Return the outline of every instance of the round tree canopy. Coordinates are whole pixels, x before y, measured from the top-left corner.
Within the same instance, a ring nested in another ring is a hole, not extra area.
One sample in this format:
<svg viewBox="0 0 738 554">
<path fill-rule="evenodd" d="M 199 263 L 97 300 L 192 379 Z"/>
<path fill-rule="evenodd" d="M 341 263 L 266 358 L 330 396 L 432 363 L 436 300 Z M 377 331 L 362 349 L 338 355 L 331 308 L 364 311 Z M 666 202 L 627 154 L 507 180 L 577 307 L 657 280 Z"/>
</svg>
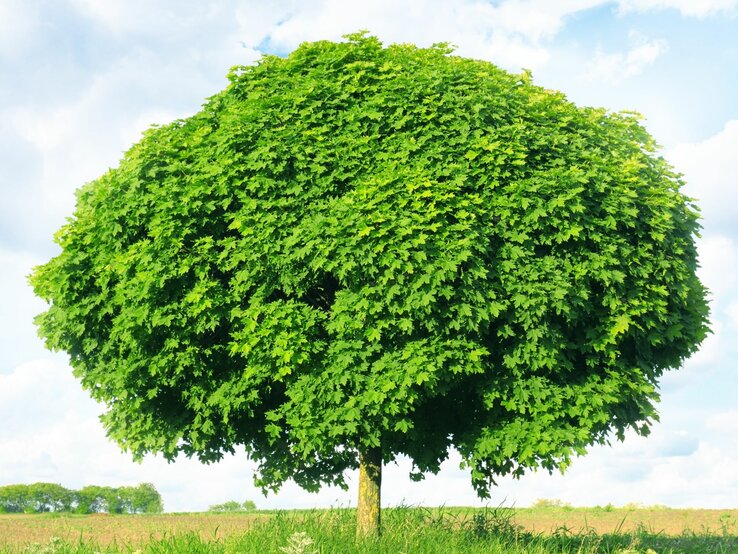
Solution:
<svg viewBox="0 0 738 554">
<path fill-rule="evenodd" d="M 56 236 L 62 253 L 34 271 L 32 286 L 51 306 L 36 320 L 49 347 L 66 351 L 83 386 L 109 409 L 102 419 L 109 435 L 137 458 L 154 451 L 173 459 L 181 452 L 210 462 L 242 445 L 260 465 L 258 483 L 273 489 L 289 478 L 310 490 L 324 483 L 344 484 L 344 470 L 357 467 L 360 452 L 378 447 L 385 462 L 404 454 L 414 461 L 414 478 L 437 470 L 452 448 L 459 450 L 479 494 L 486 495 L 496 476 L 565 467 L 573 455 L 629 428 L 645 434 L 656 417 L 657 379 L 692 354 L 707 333 L 706 291 L 696 277 L 698 212 L 635 115 L 574 106 L 563 94 L 533 85 L 529 74 L 510 74 L 487 62 L 455 57 L 447 46 L 382 45 L 376 38 L 356 33 L 345 42 L 305 43 L 287 57 L 265 56 L 256 65 L 232 69 L 227 88 L 209 99 L 197 115 L 149 130 L 114 169 L 80 189 L 75 214 Z"/>
</svg>

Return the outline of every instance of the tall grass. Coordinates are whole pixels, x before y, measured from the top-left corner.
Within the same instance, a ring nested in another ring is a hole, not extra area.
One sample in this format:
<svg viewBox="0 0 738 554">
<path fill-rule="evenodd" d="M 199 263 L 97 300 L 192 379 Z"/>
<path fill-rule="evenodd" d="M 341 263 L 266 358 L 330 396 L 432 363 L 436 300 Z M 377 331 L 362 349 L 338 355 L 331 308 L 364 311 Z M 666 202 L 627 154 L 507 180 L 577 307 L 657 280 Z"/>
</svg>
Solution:
<svg viewBox="0 0 738 554">
<path fill-rule="evenodd" d="M 224 539 L 203 538 L 197 533 L 184 533 L 151 540 L 144 545 L 118 544 L 102 548 L 88 541 L 68 542 L 56 538 L 45 544 L 0 547 L 2 554 L 236 554 L 246 553 L 263 554 L 376 554 L 451 554 L 455 553 L 488 554 L 725 554 L 738 552 L 738 537 L 723 529 L 723 533 L 689 532 L 675 537 L 653 532 L 643 527 L 633 531 L 599 535 L 592 531 L 574 532 L 561 527 L 552 534 L 537 534 L 524 531 L 514 523 L 514 510 L 500 507 L 477 510 L 430 509 L 405 507 L 384 510 L 383 515 L 383 534 L 378 538 L 357 542 L 355 531 L 355 510 L 344 509 L 278 512 L 256 523 L 246 533 Z"/>
</svg>

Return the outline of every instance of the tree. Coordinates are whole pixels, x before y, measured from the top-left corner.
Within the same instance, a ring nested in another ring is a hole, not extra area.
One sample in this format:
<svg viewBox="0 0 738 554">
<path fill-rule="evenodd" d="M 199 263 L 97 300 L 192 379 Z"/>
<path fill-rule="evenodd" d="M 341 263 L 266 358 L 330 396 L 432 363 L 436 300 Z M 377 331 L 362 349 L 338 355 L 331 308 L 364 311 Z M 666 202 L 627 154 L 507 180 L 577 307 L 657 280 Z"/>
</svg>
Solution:
<svg viewBox="0 0 738 554">
<path fill-rule="evenodd" d="M 161 513 L 163 510 L 162 498 L 152 483 L 142 483 L 134 487 L 120 487 L 118 491 L 122 504 L 124 512 L 133 514 L 150 513 Z"/>
<path fill-rule="evenodd" d="M 633 114 L 576 107 L 560 93 L 533 85 L 529 74 L 510 74 L 489 63 L 452 56 L 448 46 L 383 45 L 375 38 L 358 33 L 342 43 L 305 43 L 286 58 L 265 55 L 257 65 L 232 69 L 227 88 L 209 99 L 197 115 L 149 130 L 116 167 L 79 190 L 75 214 L 56 236 L 62 252 L 32 274 L 32 286 L 51 306 L 36 320 L 49 347 L 68 351 L 75 373 L 93 397 L 109 406 L 102 420 L 109 435 L 137 458 L 158 451 L 172 461 L 180 452 L 210 463 L 241 445 L 259 464 L 257 483 L 267 491 L 291 479 L 310 491 L 326 483 L 345 486 L 345 471 L 360 468 L 358 533 L 378 532 L 382 465 L 403 454 L 413 460 L 413 479 L 437 470 L 452 448 L 459 450 L 477 493 L 486 496 L 498 475 L 520 476 L 530 468 L 563 469 L 590 445 L 622 437 L 627 428 L 645 435 L 656 418 L 657 378 L 693 353 L 708 332 L 706 292 L 696 276 L 698 209 L 680 191 L 683 182 L 655 152 L 655 143 Z"/>
<path fill-rule="evenodd" d="M 32 503 L 29 490 L 29 485 L 22 484 L 18 485 L 8 485 L 0 487 L 0 511 L 3 513 L 20 513 L 29 511 Z"/>
<path fill-rule="evenodd" d="M 118 489 L 112 487 L 92 485 L 87 485 L 76 493 L 76 512 L 85 514 L 106 512 L 109 513 L 120 513 L 123 509 L 118 509 L 121 504 L 119 498 Z"/>
<path fill-rule="evenodd" d="M 75 493 L 75 512 L 82 514 L 98 513 L 104 511 L 104 498 L 99 486 L 87 485 Z"/>
<path fill-rule="evenodd" d="M 241 504 L 236 501 L 233 500 L 222 503 L 209 506 L 208 509 L 209 512 L 238 512 L 242 510 Z"/>
<path fill-rule="evenodd" d="M 33 484 L 8 485 L 0 487 L 0 513 L 18 513 L 69 512 L 74 499 L 74 493 L 59 484 L 38 482 Z"/>
<path fill-rule="evenodd" d="M 211 512 L 230 512 L 253 511 L 257 510 L 255 501 L 247 500 L 240 504 L 238 501 L 231 500 L 223 503 L 209 506 L 208 511 Z"/>
<path fill-rule="evenodd" d="M 30 510 L 34 512 L 66 512 L 70 510 L 73 498 L 73 493 L 60 484 L 50 483 L 35 483 L 28 486 L 28 497 Z"/>
<path fill-rule="evenodd" d="M 0 487 L 0 513 L 12 513 L 68 512 L 72 511 L 83 514 L 104 512 L 113 513 L 159 513 L 163 511 L 161 496 L 151 483 L 142 483 L 134 487 L 122 487 L 118 488 L 89 485 L 78 491 L 67 489 L 59 484 L 47 483 L 36 483 L 29 485 L 11 485 Z"/>
</svg>

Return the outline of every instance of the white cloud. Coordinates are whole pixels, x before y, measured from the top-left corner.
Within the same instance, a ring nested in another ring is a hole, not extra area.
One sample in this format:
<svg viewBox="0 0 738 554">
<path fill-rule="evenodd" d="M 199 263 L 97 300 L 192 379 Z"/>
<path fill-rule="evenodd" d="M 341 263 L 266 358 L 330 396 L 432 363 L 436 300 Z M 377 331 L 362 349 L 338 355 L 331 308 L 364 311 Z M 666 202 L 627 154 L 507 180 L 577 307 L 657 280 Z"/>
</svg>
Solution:
<svg viewBox="0 0 738 554">
<path fill-rule="evenodd" d="M 140 138 L 140 133 L 154 123 L 166 123 L 178 117 L 188 116 L 198 110 L 202 102 L 225 85 L 225 73 L 230 66 L 253 61 L 256 53 L 243 49 L 235 39 L 212 49 L 206 58 L 194 61 L 186 57 L 175 62 L 145 49 L 135 49 L 109 66 L 105 71 L 97 74 L 75 99 L 60 106 L 41 107 L 35 106 L 8 108 L 6 115 L 16 133 L 35 149 L 40 159 L 36 165 L 39 175 L 34 184 L 39 190 L 41 199 L 33 208 L 41 213 L 38 220 L 48 238 L 73 210 L 75 189 L 104 173 L 108 168 L 117 165 L 124 151 Z M 27 191 L 17 188 L 11 192 L 21 198 Z M 218 78 L 210 73 L 213 67 L 218 67 Z"/>
<path fill-rule="evenodd" d="M 592 447 L 586 456 L 576 459 L 571 467 L 564 475 L 542 471 L 525 476 L 520 480 L 504 479 L 492 497 L 520 506 L 530 505 L 540 498 L 557 498 L 576 506 L 640 503 L 646 505 L 663 504 L 675 507 L 726 508 L 733 506 L 738 489 L 735 478 L 738 474 L 738 449 L 725 446 L 724 436 L 700 430 L 700 434 L 668 429 L 674 426 L 672 421 L 657 425 L 651 436 L 646 438 L 630 436 L 622 443 L 616 442 L 611 446 Z"/>
<path fill-rule="evenodd" d="M 630 12 L 634 11 L 639 12 L 660 9 L 677 9 L 682 15 L 701 18 L 725 12 L 734 12 L 738 4 L 738 0 L 619 0 L 619 5 L 622 12 Z"/>
<path fill-rule="evenodd" d="M 637 34 L 631 33 L 631 42 L 632 46 L 627 52 L 605 53 L 599 50 L 595 53 L 594 57 L 587 70 L 587 75 L 593 79 L 600 79 L 615 84 L 642 73 L 646 68 L 654 63 L 658 57 L 667 50 L 668 46 L 666 40 L 656 39 L 649 39 Z"/>
<path fill-rule="evenodd" d="M 40 360 L 21 365 L 9 374 L 0 374 L 0 420 L 4 422 L 0 432 L 0 440 L 29 438 L 30 431 L 63 421 L 69 407 L 82 398 L 76 389 L 79 388 L 68 370 L 59 364 L 49 360 Z M 2 451 L 7 455 L 11 451 L 3 447 Z M 38 400 L 29 402 L 33 398 Z M 11 449 L 17 452 L 18 448 Z"/>
<path fill-rule="evenodd" d="M 3 0 L 0 4 L 0 58 L 12 58 L 22 53 L 33 43 L 38 24 L 37 16 L 38 10 L 34 3 L 21 0 Z"/>
<path fill-rule="evenodd" d="M 705 236 L 698 241 L 698 247 L 700 267 L 698 271 L 698 275 L 705 286 L 709 289 L 711 297 L 717 305 L 727 305 L 728 300 L 738 291 L 738 255 L 738 245 L 732 237 L 725 235 Z"/>
<path fill-rule="evenodd" d="M 45 228 L 37 221 L 29 221 L 28 213 L 33 211 L 42 201 L 42 195 L 39 184 L 41 156 L 34 145 L 20 136 L 14 127 L 0 111 L 0 184 L 0 195 L 3 199 L 0 203 L 0 242 L 17 249 L 30 249 L 50 240 Z"/>
<path fill-rule="evenodd" d="M 686 184 L 683 190 L 688 195 L 697 199 L 704 218 L 703 224 L 706 230 L 735 233 L 738 229 L 738 165 L 738 120 L 726 121 L 723 130 L 699 143 L 680 144 L 666 152 L 666 156 L 677 170 L 683 173 Z"/>
<path fill-rule="evenodd" d="M 725 309 L 726 315 L 734 333 L 738 330 L 738 300 L 734 300 Z"/>
<path fill-rule="evenodd" d="M 169 0 L 69 0 L 80 14 L 94 20 L 116 35 L 121 36 L 128 34 L 139 35 L 156 35 L 166 30 L 168 37 L 176 37 L 180 30 L 222 15 L 218 3 L 202 2 L 190 0 L 182 0 L 176 3 Z"/>
<path fill-rule="evenodd" d="M 45 306 L 44 302 L 35 297 L 25 279 L 34 266 L 40 263 L 39 259 L 28 254 L 12 252 L 0 248 L 0 304 L 3 315 L 0 319 L 0 374 L 6 372 L 31 356 L 44 353 L 43 346 L 37 334 L 33 321 L 34 315 L 42 311 Z"/>
<path fill-rule="evenodd" d="M 738 119 L 726 123 L 721 131 L 699 143 L 681 144 L 667 151 L 665 155 L 677 170 L 683 173 L 686 184 L 682 192 L 696 199 L 702 212 L 704 229 L 703 236 L 698 242 L 700 268 L 697 274 L 710 292 L 711 324 L 713 333 L 705 340 L 700 350 L 688 363 L 685 371 L 667 375 L 664 382 L 669 387 L 695 383 L 704 378 L 704 370 L 717 368 L 730 372 L 729 361 L 735 358 L 735 333 L 738 328 L 738 243 L 736 238 L 738 211 L 738 159 L 735 154 L 738 150 Z"/>
<path fill-rule="evenodd" d="M 702 441 L 693 456 L 664 459 L 653 466 L 651 477 L 648 481 L 635 484 L 629 492 L 633 495 L 648 498 L 644 503 L 651 504 L 665 504 L 676 507 L 691 507 L 697 504 L 702 507 L 725 508 L 734 506 L 734 498 L 737 491 L 735 486 L 738 469 L 734 451 L 722 448 L 719 442 L 710 442 Z M 646 488 L 645 492 L 637 493 L 639 488 Z"/>
<path fill-rule="evenodd" d="M 535 41 L 551 38 L 560 31 L 564 23 L 565 18 L 577 12 L 583 11 L 604 4 L 606 0 L 566 0 L 554 2 L 547 0 L 515 0 L 500 3 L 494 11 L 492 16 L 495 25 L 509 33 L 518 34 Z"/>
<path fill-rule="evenodd" d="M 343 0 L 321 0 L 300 4 L 270 35 L 271 43 L 282 49 L 289 51 L 305 40 L 337 39 L 344 34 L 366 28 L 386 42 L 411 42 L 424 46 L 441 41 L 447 41 L 457 45 L 459 55 L 489 60 L 505 67 L 517 70 L 521 67 L 536 68 L 548 61 L 549 54 L 543 43 L 554 36 L 561 28 L 566 17 L 572 14 L 604 3 L 604 0 L 572 0 L 561 2 L 549 2 L 542 0 L 514 0 L 497 4 L 475 0 L 464 0 L 460 2 L 447 2 L 439 0 L 412 0 L 401 2 L 382 0 L 375 2 L 347 2 Z"/>
<path fill-rule="evenodd" d="M 710 416 L 706 422 L 706 427 L 712 431 L 724 434 L 726 436 L 735 436 L 738 432 L 738 409 L 732 409 L 716 413 Z"/>
<path fill-rule="evenodd" d="M 692 387 L 709 379 L 721 379 L 720 372 L 726 370 L 725 361 L 731 359 L 735 347 L 734 330 L 731 324 L 729 306 L 738 299 L 738 245 L 731 237 L 724 235 L 711 235 L 697 240 L 700 267 L 697 273 L 700 280 L 708 289 L 709 295 L 711 332 L 702 343 L 700 350 L 687 361 L 684 368 L 666 373 L 662 379 L 662 390 L 672 392 L 687 387 Z"/>
<path fill-rule="evenodd" d="M 232 7 L 198 2 L 132 2 L 72 0 L 77 12 L 55 6 L 47 10 L 32 2 L 0 2 L 0 56 L 5 45 L 10 61 L 0 69 L 11 73 L 2 75 L 2 84 L 14 83 L 8 90 L 8 100 L 0 105 L 0 165 L 0 189 L 5 198 L 0 209 L 0 239 L 6 247 L 17 249 L 49 249 L 51 235 L 73 211 L 75 189 L 117 164 L 122 154 L 151 123 L 162 123 L 194 113 L 206 98 L 226 85 L 225 74 L 232 65 L 252 63 L 260 54 L 243 46 Z M 58 49 L 35 61 L 23 60 L 25 42 Z M 109 38 L 93 52 L 74 41 L 102 35 Z M 77 16 L 87 15 L 87 22 Z M 0 95 L 6 93 L 0 84 Z"/>
<path fill-rule="evenodd" d="M 277 26 L 291 15 L 296 6 L 300 4 L 294 0 L 277 0 L 268 2 L 237 2 L 234 8 L 235 17 L 238 27 L 237 35 L 248 47 L 257 48 L 263 41 L 267 39 Z"/>
</svg>

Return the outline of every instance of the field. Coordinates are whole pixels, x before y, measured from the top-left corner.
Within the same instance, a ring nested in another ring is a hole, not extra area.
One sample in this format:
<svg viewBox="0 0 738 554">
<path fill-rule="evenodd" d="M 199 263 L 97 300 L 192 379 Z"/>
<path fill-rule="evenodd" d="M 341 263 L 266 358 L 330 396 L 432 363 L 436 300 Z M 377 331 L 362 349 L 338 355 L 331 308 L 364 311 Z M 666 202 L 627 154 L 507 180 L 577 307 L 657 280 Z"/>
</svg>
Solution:
<svg viewBox="0 0 738 554">
<path fill-rule="evenodd" d="M 197 554 L 278 553 L 297 554 L 320 553 L 460 553 L 523 554 L 566 553 L 589 554 L 602 553 L 615 554 L 738 553 L 738 510 L 683 510 L 658 507 L 600 508 L 574 508 L 555 505 L 520 509 L 494 508 L 477 510 L 461 508 L 396 508 L 383 511 L 384 532 L 380 539 L 356 545 L 354 534 L 355 511 L 342 509 L 309 511 L 267 512 L 231 514 L 99 515 L 0 515 L 0 552 L 12 554 L 178 553 Z"/>
</svg>

